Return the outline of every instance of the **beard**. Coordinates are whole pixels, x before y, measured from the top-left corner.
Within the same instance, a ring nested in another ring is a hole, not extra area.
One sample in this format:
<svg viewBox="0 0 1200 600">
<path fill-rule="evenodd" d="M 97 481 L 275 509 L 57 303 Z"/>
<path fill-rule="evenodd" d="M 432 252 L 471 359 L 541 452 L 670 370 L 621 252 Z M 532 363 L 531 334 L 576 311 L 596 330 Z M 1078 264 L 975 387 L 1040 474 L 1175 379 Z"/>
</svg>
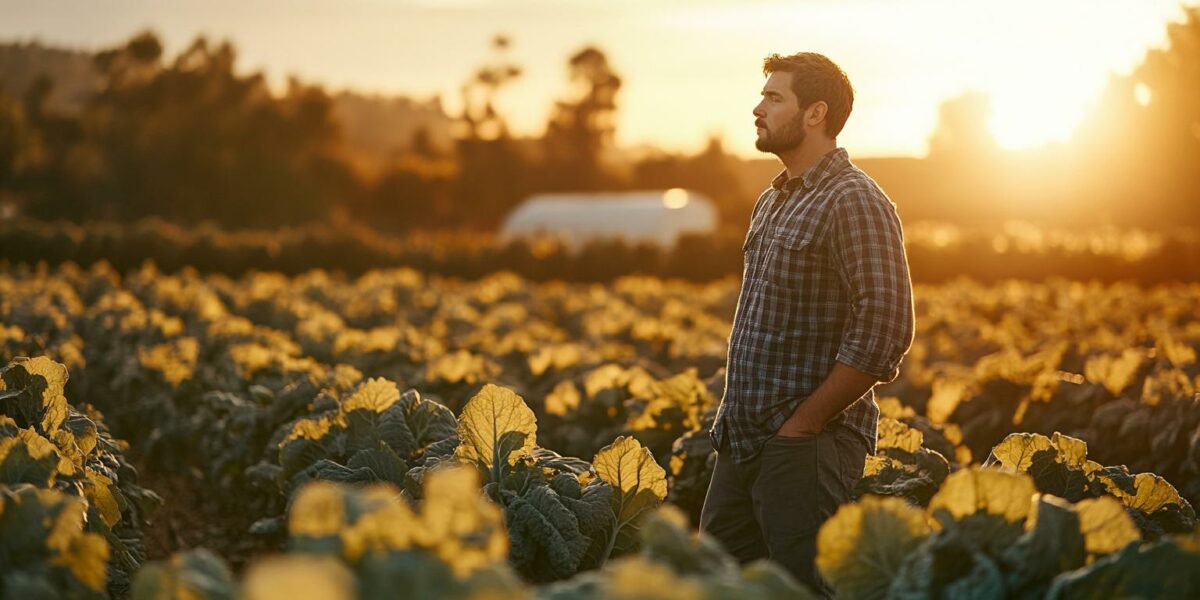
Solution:
<svg viewBox="0 0 1200 600">
<path fill-rule="evenodd" d="M 806 132 L 801 123 L 803 115 L 799 115 L 783 125 L 777 132 L 773 133 L 769 130 L 764 130 L 764 135 L 756 140 L 756 148 L 760 151 L 767 153 L 779 153 L 789 151 L 801 145 L 806 138 Z"/>
</svg>

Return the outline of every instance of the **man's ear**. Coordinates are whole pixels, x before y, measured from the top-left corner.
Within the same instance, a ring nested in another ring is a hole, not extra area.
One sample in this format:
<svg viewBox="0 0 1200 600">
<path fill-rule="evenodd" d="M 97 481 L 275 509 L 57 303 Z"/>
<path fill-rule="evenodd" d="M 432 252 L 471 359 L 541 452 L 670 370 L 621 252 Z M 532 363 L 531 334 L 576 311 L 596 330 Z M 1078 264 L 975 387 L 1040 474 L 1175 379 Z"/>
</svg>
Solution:
<svg viewBox="0 0 1200 600">
<path fill-rule="evenodd" d="M 819 100 L 809 106 L 805 111 L 805 121 L 807 125 L 814 127 L 820 124 L 826 117 L 828 110 L 828 106 L 825 101 Z"/>
</svg>

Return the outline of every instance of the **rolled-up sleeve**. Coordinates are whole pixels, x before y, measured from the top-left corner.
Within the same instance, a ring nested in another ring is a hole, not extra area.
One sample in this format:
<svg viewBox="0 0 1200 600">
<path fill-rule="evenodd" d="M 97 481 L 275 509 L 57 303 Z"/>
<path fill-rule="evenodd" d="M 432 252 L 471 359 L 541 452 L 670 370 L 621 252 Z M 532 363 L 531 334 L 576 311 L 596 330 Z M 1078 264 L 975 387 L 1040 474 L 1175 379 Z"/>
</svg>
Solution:
<svg viewBox="0 0 1200 600">
<path fill-rule="evenodd" d="M 915 333 L 915 316 L 911 281 L 900 220 L 893 202 L 878 188 L 866 182 L 857 182 L 847 187 L 835 204 L 831 232 L 832 258 L 851 303 L 851 314 L 840 345 L 836 360 L 874 376 L 883 384 L 893 381 L 898 377 L 901 360 L 912 344 Z"/>
</svg>

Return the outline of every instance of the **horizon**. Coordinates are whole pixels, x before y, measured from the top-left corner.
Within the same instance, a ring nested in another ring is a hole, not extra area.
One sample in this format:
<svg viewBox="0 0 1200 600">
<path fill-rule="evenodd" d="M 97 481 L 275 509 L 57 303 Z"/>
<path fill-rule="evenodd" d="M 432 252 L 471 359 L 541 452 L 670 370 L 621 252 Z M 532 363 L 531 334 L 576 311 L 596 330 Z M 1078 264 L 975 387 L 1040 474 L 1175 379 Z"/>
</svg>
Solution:
<svg viewBox="0 0 1200 600">
<path fill-rule="evenodd" d="M 1075 0 L 1038 8 L 1036 23 L 1018 9 L 1030 1 L 1006 5 L 919 0 L 902 7 L 871 0 L 849 4 L 820 0 L 803 7 L 772 0 L 748 4 L 709 0 L 697 3 L 661 0 L 648 6 L 625 0 L 596 9 L 581 0 L 550 3 L 543 0 L 456 0 L 452 2 L 361 0 L 334 5 L 305 0 L 289 5 L 292 13 L 283 19 L 266 3 L 176 1 L 170 8 L 145 1 L 100 7 L 80 0 L 14 8 L 8 0 L 0 3 L 8 17 L 0 26 L 0 40 L 87 51 L 115 46 L 141 30 L 153 30 L 164 43 L 164 57 L 173 57 L 200 34 L 213 42 L 230 41 L 237 51 L 239 73 L 262 72 L 274 92 L 280 91 L 291 74 L 328 92 L 408 97 L 421 102 L 437 96 L 448 115 L 461 109 L 457 88 L 477 68 L 495 60 L 490 38 L 502 32 L 512 40 L 507 57 L 525 72 L 497 96 L 497 107 L 518 137 L 541 135 L 552 102 L 567 93 L 566 58 L 589 42 L 601 49 L 624 82 L 618 96 L 617 147 L 626 149 L 649 146 L 680 154 L 700 151 L 711 134 L 721 136 L 726 150 L 745 160 L 774 158 L 755 149 L 752 109 L 762 86 L 761 63 L 766 54 L 798 52 L 783 41 L 799 32 L 813 37 L 804 49 L 826 53 L 846 71 L 856 91 L 855 107 L 838 142 L 857 158 L 924 157 L 941 102 L 975 89 L 989 94 L 992 107 L 991 132 L 1003 149 L 1018 150 L 1066 142 L 1111 75 L 1128 73 L 1150 48 L 1165 44 L 1167 22 L 1181 19 L 1186 2 L 1111 2 L 1100 8 Z M 449 52 L 435 39 L 393 39 L 392 26 L 437 33 L 462 42 Z M 439 61 L 390 61 L 389 56 L 436 56 Z M 75 15 L 96 18 L 56 19 L 67 4 Z M 330 36 L 324 46 L 305 43 L 319 33 Z M 878 40 L 876 51 L 865 50 L 857 39 Z M 711 41 L 703 44 L 684 42 L 698 32 Z M 716 71 L 725 81 L 715 86 L 704 75 Z M 677 102 L 677 98 L 708 98 L 706 104 Z M 1019 37 L 1029 43 L 1018 48 L 1005 43 Z M 932 40 L 924 45 L 902 43 L 913 38 Z M 676 52 L 646 50 L 675 44 Z M 858 18 L 867 6 L 873 10 L 871 19 Z M 910 70 L 895 70 L 896 63 L 913 65 Z M 743 31 L 769 23 L 761 32 Z"/>
</svg>

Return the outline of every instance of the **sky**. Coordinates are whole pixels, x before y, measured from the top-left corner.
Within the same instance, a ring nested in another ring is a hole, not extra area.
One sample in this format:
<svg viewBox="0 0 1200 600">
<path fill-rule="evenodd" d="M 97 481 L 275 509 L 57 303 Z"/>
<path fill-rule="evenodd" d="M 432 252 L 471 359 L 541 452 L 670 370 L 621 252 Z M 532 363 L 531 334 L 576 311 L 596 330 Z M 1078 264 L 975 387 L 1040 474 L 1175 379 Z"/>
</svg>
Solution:
<svg viewBox="0 0 1200 600">
<path fill-rule="evenodd" d="M 496 105 L 519 135 L 541 134 L 554 100 L 567 94 L 567 57 L 589 43 L 601 48 L 624 83 L 618 96 L 617 145 L 650 145 L 685 153 L 700 149 L 711 135 L 722 135 L 727 149 L 743 157 L 766 156 L 756 151 L 753 111 L 763 85 L 762 59 L 769 54 L 815 51 L 826 55 L 845 70 L 856 91 L 854 109 L 838 141 L 854 156 L 924 156 L 941 101 L 973 89 L 989 93 L 992 101 L 991 130 L 1001 145 L 1014 150 L 1067 139 L 1112 73 L 1126 74 L 1140 62 L 1147 49 L 1166 45 L 1166 23 L 1184 17 L 1178 0 L 575 0 L 0 0 L 0 41 L 30 41 L 89 50 L 116 46 L 146 27 L 158 33 L 170 58 L 203 32 L 211 40 L 229 39 L 237 49 L 240 72 L 262 71 L 277 90 L 290 75 L 337 90 L 401 94 L 424 100 L 439 94 L 448 112 L 461 108 L 459 87 L 479 66 L 498 59 L 490 43 L 496 33 L 508 34 L 512 44 L 503 58 L 523 67 L 523 76 L 503 90 Z"/>
</svg>

